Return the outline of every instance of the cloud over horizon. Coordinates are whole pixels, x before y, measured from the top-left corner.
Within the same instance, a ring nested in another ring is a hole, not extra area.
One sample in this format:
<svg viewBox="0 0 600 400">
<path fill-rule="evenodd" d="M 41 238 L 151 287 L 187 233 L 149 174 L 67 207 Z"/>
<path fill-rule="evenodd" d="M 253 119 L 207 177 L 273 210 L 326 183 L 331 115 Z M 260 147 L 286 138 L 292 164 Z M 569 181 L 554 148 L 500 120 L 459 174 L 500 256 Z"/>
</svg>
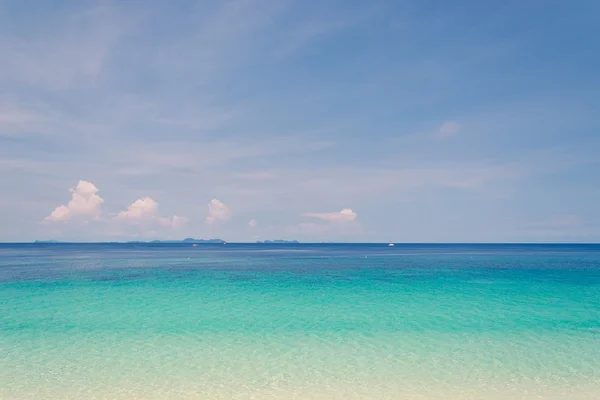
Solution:
<svg viewBox="0 0 600 400">
<path fill-rule="evenodd" d="M 302 214 L 304 217 L 317 218 L 325 221 L 334 222 L 347 222 L 352 221 L 356 219 L 357 215 L 352 209 L 346 208 L 338 212 L 322 213 L 317 213 L 311 212 Z"/>
<path fill-rule="evenodd" d="M 206 218 L 205 222 L 208 224 L 213 224 L 219 222 L 223 222 L 231 219 L 232 213 L 229 207 L 217 199 L 213 199 L 209 202 L 208 207 L 209 214 Z"/>
<path fill-rule="evenodd" d="M 146 222 L 157 222 L 162 225 L 173 228 L 178 228 L 182 226 L 187 222 L 187 218 L 175 215 L 169 218 L 161 216 L 158 209 L 158 203 L 150 197 L 146 197 L 135 201 L 125 210 L 120 212 L 115 218 L 115 220 L 138 224 Z"/>
<path fill-rule="evenodd" d="M 287 232 L 292 235 L 311 236 L 324 238 L 337 237 L 345 237 L 354 236 L 363 232 L 362 225 L 356 220 L 357 215 L 351 208 L 346 208 L 336 212 L 319 213 L 311 212 L 302 214 L 303 217 L 318 219 L 324 222 L 319 223 L 313 222 L 302 222 L 296 225 L 287 228 Z"/>
<path fill-rule="evenodd" d="M 97 223 L 96 227 L 98 231 L 106 232 L 112 235 L 131 236 L 160 234 L 162 228 L 164 233 L 164 228 L 175 229 L 181 228 L 187 224 L 188 219 L 177 215 L 170 217 L 165 217 L 160 214 L 157 202 L 150 197 L 140 198 L 129 205 L 126 209 L 110 218 L 110 213 L 104 214 L 102 208 L 106 201 L 98 195 L 99 189 L 91 182 L 80 180 L 76 188 L 71 190 L 72 198 L 68 204 L 56 207 L 52 213 L 43 220 L 48 223 L 65 223 L 72 221 L 87 223 L 92 220 Z M 67 225 L 70 231 L 76 232 L 81 230 L 82 224 Z M 126 226 L 135 226 L 135 232 Z"/>
<path fill-rule="evenodd" d="M 49 216 L 45 217 L 45 221 L 54 222 L 65 222 L 77 217 L 95 219 L 99 219 L 102 214 L 102 205 L 105 201 L 97 194 L 99 190 L 92 182 L 80 180 L 75 189 L 70 189 L 71 195 L 71 199 L 67 205 L 61 205 L 55 208 Z"/>
</svg>

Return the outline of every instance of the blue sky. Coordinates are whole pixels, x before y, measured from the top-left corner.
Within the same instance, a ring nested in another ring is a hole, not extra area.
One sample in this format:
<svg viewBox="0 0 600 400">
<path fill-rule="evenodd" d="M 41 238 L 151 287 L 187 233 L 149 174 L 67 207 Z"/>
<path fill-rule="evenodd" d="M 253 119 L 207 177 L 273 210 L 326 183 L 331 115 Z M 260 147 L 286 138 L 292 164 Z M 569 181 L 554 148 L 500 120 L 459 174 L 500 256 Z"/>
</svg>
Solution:
<svg viewBox="0 0 600 400">
<path fill-rule="evenodd" d="M 37 239 L 84 240 L 124 240 L 195 237 L 220 237 L 234 242 L 279 238 L 307 241 L 512 242 L 600 242 L 600 140 L 598 118 L 600 107 L 600 3 L 596 1 L 516 1 L 494 2 L 454 1 L 151 1 L 2 1 L 0 14 L 0 241 L 27 241 Z"/>
</svg>

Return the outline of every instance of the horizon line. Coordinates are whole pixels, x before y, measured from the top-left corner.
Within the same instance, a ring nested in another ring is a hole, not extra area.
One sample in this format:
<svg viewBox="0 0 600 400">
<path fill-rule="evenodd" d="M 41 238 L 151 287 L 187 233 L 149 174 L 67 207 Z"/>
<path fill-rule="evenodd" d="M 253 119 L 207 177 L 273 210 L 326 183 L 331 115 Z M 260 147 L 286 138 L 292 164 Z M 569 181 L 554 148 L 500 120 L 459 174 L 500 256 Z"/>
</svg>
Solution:
<svg viewBox="0 0 600 400">
<path fill-rule="evenodd" d="M 0 241 L 0 244 L 91 244 L 190 244 L 190 243 L 206 245 L 227 244 L 287 244 L 291 245 L 306 244 L 382 244 L 409 245 L 426 244 L 449 245 L 467 245 L 471 244 L 490 245 L 587 245 L 600 245 L 600 242 L 424 242 L 387 242 L 360 242 L 326 241 L 305 241 L 305 242 L 290 240 L 282 240 L 285 242 L 271 243 L 281 239 L 258 241 L 235 241 L 231 242 L 224 240 L 220 243 L 210 241 L 222 239 L 201 239 L 195 242 L 193 241 L 184 242 L 183 240 L 174 240 L 128 241 L 46 241 L 39 240 L 31 241 Z"/>
</svg>

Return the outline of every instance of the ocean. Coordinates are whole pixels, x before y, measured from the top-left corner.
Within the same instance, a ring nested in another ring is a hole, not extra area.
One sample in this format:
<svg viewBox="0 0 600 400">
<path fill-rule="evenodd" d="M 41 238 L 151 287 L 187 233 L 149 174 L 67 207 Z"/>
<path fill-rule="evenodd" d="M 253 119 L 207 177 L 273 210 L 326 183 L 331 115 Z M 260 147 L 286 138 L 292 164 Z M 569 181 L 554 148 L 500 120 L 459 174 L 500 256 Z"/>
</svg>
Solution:
<svg viewBox="0 0 600 400">
<path fill-rule="evenodd" d="M 600 245 L 504 245 L 346 244 L 191 244 L 0 244 L 0 399 L 348 399 L 600 399 Z"/>
</svg>

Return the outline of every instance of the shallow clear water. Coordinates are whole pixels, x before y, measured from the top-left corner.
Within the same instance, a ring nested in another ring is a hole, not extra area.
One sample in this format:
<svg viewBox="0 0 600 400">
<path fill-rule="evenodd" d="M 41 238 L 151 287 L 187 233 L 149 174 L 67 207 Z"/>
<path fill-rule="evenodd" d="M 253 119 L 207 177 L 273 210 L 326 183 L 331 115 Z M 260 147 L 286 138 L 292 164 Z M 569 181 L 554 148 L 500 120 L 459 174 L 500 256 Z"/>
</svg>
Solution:
<svg viewBox="0 0 600 400">
<path fill-rule="evenodd" d="M 384 245 L 199 245 L 82 244 L 74 245 L 0 245 L 0 399 L 503 399 L 600 399 L 600 245 L 398 245 L 392 249 Z"/>
</svg>

